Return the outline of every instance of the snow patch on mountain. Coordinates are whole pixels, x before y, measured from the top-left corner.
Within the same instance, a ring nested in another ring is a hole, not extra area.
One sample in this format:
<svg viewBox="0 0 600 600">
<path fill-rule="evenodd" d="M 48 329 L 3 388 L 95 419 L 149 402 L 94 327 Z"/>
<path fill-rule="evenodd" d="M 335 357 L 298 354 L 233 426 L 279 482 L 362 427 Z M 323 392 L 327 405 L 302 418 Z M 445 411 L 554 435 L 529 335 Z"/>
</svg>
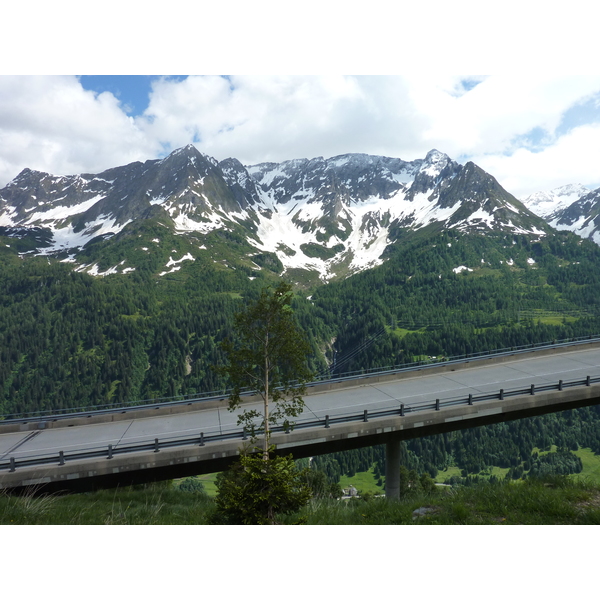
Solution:
<svg viewBox="0 0 600 600">
<path fill-rule="evenodd" d="M 91 268 L 87 270 L 87 273 L 94 276 L 101 276 L 103 277 L 112 274 L 118 274 L 118 267 L 123 265 L 125 263 L 125 259 L 117 265 L 101 273 L 99 270 L 98 264 L 94 264 Z"/>
<path fill-rule="evenodd" d="M 237 213 L 230 213 L 226 215 L 219 212 L 209 212 L 202 217 L 203 221 L 199 221 L 189 215 L 191 211 L 186 212 L 179 207 L 171 207 L 169 212 L 178 233 L 193 232 L 197 232 L 206 234 L 216 229 L 225 228 L 228 221 L 242 221 L 248 218 L 248 214 L 245 210 Z"/>
<path fill-rule="evenodd" d="M 165 266 L 168 268 L 168 267 L 179 264 L 180 263 L 187 260 L 194 261 L 195 259 L 190 253 L 186 253 L 182 258 L 175 260 L 171 257 L 170 256 L 169 260 Z M 173 250 L 174 253 L 177 250 Z"/>
<path fill-rule="evenodd" d="M 598 229 L 598 225 L 595 223 L 593 218 L 587 215 L 581 215 L 577 220 L 570 224 L 560 223 L 558 218 L 557 218 L 550 222 L 551 226 L 555 227 L 556 229 L 572 231 L 583 238 L 590 239 L 600 245 L 600 232 Z"/>
<path fill-rule="evenodd" d="M 412 227 L 417 229 L 436 221 L 444 221 L 451 217 L 454 213 L 461 205 L 461 201 L 457 201 L 453 206 L 445 208 L 438 205 L 432 201 L 429 193 L 420 193 L 415 195 L 413 200 L 408 200 L 404 198 L 404 194 L 400 193 L 394 199 L 395 201 L 390 210 L 391 215 L 400 220 L 408 218 L 413 219 Z"/>
<path fill-rule="evenodd" d="M 181 258 L 176 260 L 171 257 L 165 266 L 168 270 L 159 273 L 159 276 L 163 276 L 172 273 L 181 269 L 181 262 L 188 260 L 194 261 L 195 259 L 189 252 Z M 175 250 L 172 251 L 175 252 Z"/>
<path fill-rule="evenodd" d="M 87 264 L 80 265 L 74 270 L 77 272 L 85 272 L 90 275 L 97 277 L 103 277 L 114 274 L 125 273 L 135 271 L 134 267 L 125 268 L 120 271 L 118 269 L 125 264 L 126 260 L 122 260 L 119 264 L 104 271 L 100 271 L 98 263 L 95 263 L 91 265 Z M 74 262 L 70 257 L 61 261 L 62 262 Z"/>
<path fill-rule="evenodd" d="M 104 197 L 103 195 L 96 195 L 95 197 L 77 204 L 69 206 L 65 205 L 54 205 L 47 210 L 41 210 L 30 215 L 28 219 L 24 224 L 25 226 L 34 225 L 41 225 L 49 227 L 55 226 L 58 222 L 74 215 L 82 214 Z M 57 201 L 64 199 L 65 197 L 57 199 Z"/>
<path fill-rule="evenodd" d="M 132 219 L 122 224 L 117 224 L 115 219 L 111 219 L 105 215 L 101 215 L 95 221 L 86 224 L 86 228 L 76 233 L 72 225 L 52 230 L 53 238 L 51 246 L 39 250 L 39 255 L 50 255 L 62 250 L 69 248 L 76 248 L 84 246 L 87 242 L 96 237 L 100 236 L 113 235 L 121 231 L 123 227 L 132 222 Z"/>
<path fill-rule="evenodd" d="M 4 208 L 4 212 L 0 216 L 0 226 L 8 227 L 12 227 L 16 225 L 15 217 L 17 216 L 17 212 L 15 207 L 9 206 Z"/>
<path fill-rule="evenodd" d="M 362 202 L 343 207 L 338 214 L 339 229 L 346 230 L 343 220 L 349 222 L 350 235 L 345 239 L 333 235 L 323 243 L 324 228 L 307 229 L 305 223 L 316 223 L 325 216 L 322 204 L 314 202 L 298 202 L 288 211 L 285 206 L 273 205 L 273 212 L 260 214 L 257 235 L 258 241 L 252 242 L 259 250 L 275 253 L 286 269 L 296 268 L 317 270 L 324 281 L 333 277 L 336 265 L 350 258 L 348 268 L 351 273 L 373 267 L 384 262 L 381 257 L 389 243 L 389 225 L 383 225 L 398 220 L 408 220 L 412 228 L 417 229 L 436 221 L 442 221 L 450 217 L 460 205 L 459 201 L 453 207 L 441 208 L 425 194 L 416 194 L 412 200 L 406 199 L 406 188 L 389 198 L 373 196 Z M 311 243 L 323 245 L 327 249 L 343 244 L 344 250 L 328 260 L 307 256 L 301 247 Z"/>
</svg>

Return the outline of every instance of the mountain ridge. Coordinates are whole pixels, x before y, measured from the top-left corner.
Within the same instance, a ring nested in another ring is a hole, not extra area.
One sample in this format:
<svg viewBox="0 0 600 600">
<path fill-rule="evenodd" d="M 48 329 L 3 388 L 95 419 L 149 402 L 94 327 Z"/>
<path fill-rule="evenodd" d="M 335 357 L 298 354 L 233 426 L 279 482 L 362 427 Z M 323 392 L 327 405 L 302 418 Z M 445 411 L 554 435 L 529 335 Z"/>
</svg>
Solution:
<svg viewBox="0 0 600 600">
<path fill-rule="evenodd" d="M 580 184 L 570 184 L 545 192 L 538 192 L 523 199 L 523 203 L 527 205 L 532 211 L 541 216 L 555 229 L 561 231 L 570 231 L 583 238 L 591 240 L 600 245 L 600 188 L 591 190 Z"/>
<path fill-rule="evenodd" d="M 23 231 L 41 229 L 43 243 L 26 253 L 76 262 L 88 244 L 102 240 L 108 242 L 134 222 L 156 220 L 177 234 L 193 240 L 191 248 L 211 252 L 201 238 L 220 230 L 237 240 L 240 255 L 269 254 L 283 272 L 297 270 L 315 275 L 321 282 L 348 276 L 383 263 L 386 250 L 394 241 L 394 232 L 414 233 L 430 225 L 468 232 L 502 231 L 540 236 L 552 232 L 547 223 L 499 185 L 493 177 L 471 162 L 461 165 L 434 148 L 423 159 L 410 160 L 365 154 L 345 154 L 325 159 L 321 157 L 245 166 L 234 157 L 219 161 L 200 152 L 193 144 L 170 152 L 165 158 L 133 163 L 94 174 L 56 176 L 25 169 L 0 192 L 0 227 Z M 215 246 L 211 259 L 220 260 Z M 98 273 L 98 269 L 86 264 L 89 272 Z"/>
</svg>

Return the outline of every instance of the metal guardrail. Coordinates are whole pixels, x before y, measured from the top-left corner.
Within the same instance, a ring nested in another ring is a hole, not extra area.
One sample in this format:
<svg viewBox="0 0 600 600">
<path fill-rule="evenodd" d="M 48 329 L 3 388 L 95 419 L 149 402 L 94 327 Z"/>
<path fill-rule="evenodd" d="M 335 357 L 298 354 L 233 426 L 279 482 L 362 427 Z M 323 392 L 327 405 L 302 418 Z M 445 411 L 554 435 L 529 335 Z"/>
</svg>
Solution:
<svg viewBox="0 0 600 600">
<path fill-rule="evenodd" d="M 572 338 L 550 342 L 544 342 L 448 357 L 424 360 L 406 364 L 348 372 L 335 376 L 323 377 L 307 384 L 307 388 L 322 384 L 363 379 L 382 374 L 392 374 L 436 367 L 442 364 L 455 364 L 467 361 L 482 360 L 486 358 L 515 355 L 547 348 L 559 348 L 600 342 L 600 336 L 591 335 L 589 336 Z M 173 406 L 223 400 L 229 397 L 231 390 L 205 392 L 197 394 L 149 399 L 138 404 L 122 403 L 107 404 L 94 407 L 84 407 L 63 409 L 59 411 L 39 411 L 35 412 L 5 415 L 0 415 L 0 428 L 3 423 L 21 423 L 34 421 L 56 421 L 61 419 L 83 417 L 121 412 L 135 411 L 166 406 Z M 252 396 L 255 392 L 250 387 L 242 391 L 242 396 Z"/>
<path fill-rule="evenodd" d="M 474 360 L 479 360 L 495 356 L 507 356 L 525 353 L 542 349 L 557 348 L 600 342 L 600 336 L 593 335 L 549 342 L 543 342 L 492 350 L 449 357 L 432 358 L 407 364 L 385 367 L 378 367 L 371 369 L 349 372 L 314 382 L 314 384 L 321 383 L 325 381 L 336 381 L 371 376 L 379 374 L 400 372 L 438 366 L 442 364 L 451 364 Z"/>
<path fill-rule="evenodd" d="M 160 452 L 161 449 L 194 445 L 203 446 L 208 443 L 232 440 L 244 440 L 248 437 L 244 429 L 226 433 L 204 435 L 203 431 L 194 436 L 178 436 L 162 439 L 156 438 L 139 443 L 113 447 L 113 445 L 95 447 L 73 452 L 62 451 L 19 458 L 12 456 L 0 461 L 0 471 L 14 472 L 19 468 L 52 464 L 63 465 L 67 462 L 97 458 L 111 459 L 116 456 L 138 452 Z M 554 391 L 561 391 L 568 388 L 587 386 L 600 382 L 600 377 L 587 376 L 584 380 L 560 381 L 556 384 L 532 385 L 528 387 L 508 390 L 501 389 L 496 393 L 483 394 L 444 400 L 435 399 L 435 402 L 416 406 L 406 406 L 402 404 L 397 408 L 373 411 L 364 410 L 358 413 L 349 413 L 332 417 L 325 415 L 325 417 L 296 423 L 294 429 L 303 429 L 320 427 L 329 428 L 333 425 L 389 417 L 400 417 L 415 413 L 433 410 L 437 411 L 447 407 L 463 405 L 470 405 L 491 400 L 502 400 L 509 397 L 528 395 L 534 395 L 539 392 Z M 272 433 L 290 433 L 281 426 L 272 428 Z"/>
</svg>

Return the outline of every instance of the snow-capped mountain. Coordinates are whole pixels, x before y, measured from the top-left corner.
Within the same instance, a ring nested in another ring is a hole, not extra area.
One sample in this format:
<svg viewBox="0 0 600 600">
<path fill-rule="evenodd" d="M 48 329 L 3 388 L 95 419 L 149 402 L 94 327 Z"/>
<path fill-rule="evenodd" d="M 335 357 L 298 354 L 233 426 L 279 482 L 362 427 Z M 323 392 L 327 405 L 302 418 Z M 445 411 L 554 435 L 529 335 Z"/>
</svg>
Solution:
<svg viewBox="0 0 600 600">
<path fill-rule="evenodd" d="M 99 274 L 97 265 L 90 265 L 81 258 L 93 242 L 121 238 L 143 221 L 157 222 L 176 235 L 190 238 L 196 252 L 213 252 L 211 258 L 216 261 L 224 246 L 206 244 L 211 235 L 220 232 L 233 243 L 245 245 L 249 262 L 258 267 L 252 256 L 269 256 L 285 270 L 300 269 L 318 273 L 322 281 L 367 269 L 383 262 L 386 249 L 398 236 L 431 228 L 452 228 L 466 232 L 500 231 L 540 235 L 551 231 L 545 222 L 508 193 L 493 178 L 471 162 L 463 166 L 434 149 L 425 158 L 408 162 L 400 159 L 357 154 L 245 166 L 233 158 L 219 162 L 188 145 L 159 160 L 138 162 L 99 173 L 58 177 L 26 169 L 0 191 L 0 235 L 10 236 L 38 235 L 31 254 L 43 254 L 78 263 L 78 268 Z M 124 272 L 135 269 L 124 260 L 109 272 Z"/>
<path fill-rule="evenodd" d="M 590 192 L 590 190 L 581 184 L 570 184 L 545 192 L 537 192 L 522 199 L 523 204 L 534 213 L 546 219 L 551 220 L 554 214 L 566 208 Z"/>
<path fill-rule="evenodd" d="M 576 201 L 565 207 L 552 213 L 547 219 L 550 225 L 556 229 L 561 230 L 569 230 L 584 238 L 588 238 L 600 245 L 600 188 L 589 192 Z"/>
<path fill-rule="evenodd" d="M 591 190 L 580 184 L 571 184 L 546 192 L 538 192 L 523 199 L 522 202 L 533 212 L 544 218 L 552 227 L 558 230 L 566 230 L 600 244 L 600 189 Z"/>
</svg>

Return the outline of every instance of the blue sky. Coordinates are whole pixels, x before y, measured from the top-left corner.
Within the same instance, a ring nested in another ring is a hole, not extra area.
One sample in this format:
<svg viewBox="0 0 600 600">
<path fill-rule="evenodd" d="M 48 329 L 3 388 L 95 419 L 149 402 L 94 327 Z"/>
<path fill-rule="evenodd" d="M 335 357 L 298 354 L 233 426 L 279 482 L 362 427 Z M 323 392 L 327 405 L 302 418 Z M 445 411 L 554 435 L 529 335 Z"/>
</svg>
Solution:
<svg viewBox="0 0 600 600">
<path fill-rule="evenodd" d="M 147 108 L 151 89 L 151 81 L 155 78 L 149 75 L 139 76 L 111 75 L 82 75 L 79 79 L 83 88 L 90 91 L 98 93 L 106 91 L 111 93 L 120 100 L 125 111 L 132 116 L 138 116 Z"/>
<path fill-rule="evenodd" d="M 170 75 L 166 76 L 150 75 L 80 75 L 78 79 L 84 89 L 96 93 L 108 92 L 114 95 L 120 102 L 125 113 L 133 117 L 140 116 L 148 106 L 150 98 L 152 81 L 165 78 L 174 81 L 181 81 L 187 76 Z"/>
</svg>

